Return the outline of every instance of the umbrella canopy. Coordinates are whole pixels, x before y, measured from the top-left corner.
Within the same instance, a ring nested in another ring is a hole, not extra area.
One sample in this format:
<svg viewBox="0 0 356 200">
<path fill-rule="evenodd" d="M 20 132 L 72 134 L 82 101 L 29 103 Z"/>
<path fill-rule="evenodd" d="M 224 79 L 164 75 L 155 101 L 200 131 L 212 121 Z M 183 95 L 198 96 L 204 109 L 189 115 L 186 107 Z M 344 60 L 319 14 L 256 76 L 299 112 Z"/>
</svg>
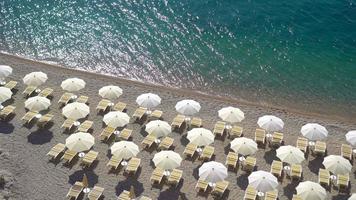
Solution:
<svg viewBox="0 0 356 200">
<path fill-rule="evenodd" d="M 39 96 L 35 96 L 35 97 L 28 98 L 25 102 L 25 107 L 30 110 L 33 111 L 37 111 L 37 112 L 48 109 L 51 104 L 50 100 L 47 98 Z"/>
<path fill-rule="evenodd" d="M 99 91 L 99 95 L 103 98 L 112 99 L 116 99 L 120 97 L 122 95 L 123 91 L 120 87 L 111 85 L 106 86 L 102 87 Z"/>
<path fill-rule="evenodd" d="M 257 190 L 263 192 L 267 192 L 275 189 L 278 185 L 279 184 L 277 178 L 272 174 L 268 172 L 259 170 L 261 171 L 256 171 L 251 173 L 248 177 L 249 184 Z"/>
<path fill-rule="evenodd" d="M 356 200 L 356 193 L 354 193 L 347 199 L 350 200 Z"/>
<path fill-rule="evenodd" d="M 296 187 L 297 193 L 297 195 L 301 197 L 304 200 L 324 200 L 327 198 L 327 194 L 325 189 L 319 184 L 314 182 L 308 181 L 304 181 L 306 182 L 302 182 Z"/>
<path fill-rule="evenodd" d="M 192 130 L 188 131 L 187 135 L 187 139 L 192 143 L 198 146 L 205 146 L 210 144 L 214 142 L 214 138 L 215 138 L 214 134 L 209 130 L 204 128 L 193 128 Z"/>
<path fill-rule="evenodd" d="M 243 137 L 239 138 L 235 138 L 230 144 L 230 148 L 237 153 L 242 155 L 245 156 L 253 154 L 258 150 L 257 143 L 251 139 Z"/>
<path fill-rule="evenodd" d="M 226 107 L 219 110 L 218 113 L 219 117 L 224 121 L 231 123 L 241 122 L 245 117 L 244 118 L 244 113 L 238 108 L 233 107 L 229 106 L 230 107 Z"/>
<path fill-rule="evenodd" d="M 82 132 L 78 132 L 69 136 L 66 140 L 66 147 L 70 150 L 77 152 L 87 151 L 88 150 L 94 145 L 95 141 L 94 137 L 91 134 Z"/>
<path fill-rule="evenodd" d="M 351 130 L 353 131 L 350 131 L 345 135 L 347 142 L 351 144 L 352 146 L 356 146 L 356 130 Z"/>
<path fill-rule="evenodd" d="M 72 92 L 78 91 L 84 88 L 86 84 L 84 80 L 77 78 L 69 78 L 67 79 L 63 81 L 62 81 L 61 85 L 62 89 L 67 91 Z"/>
<path fill-rule="evenodd" d="M 0 103 L 2 103 L 8 100 L 9 99 L 11 99 L 13 93 L 12 92 L 9 88 L 4 87 L 0 87 Z"/>
<path fill-rule="evenodd" d="M 122 127 L 128 124 L 130 119 L 130 118 L 126 113 L 119 111 L 112 111 L 106 114 L 105 113 L 103 120 L 106 125 L 114 128 L 121 127 Z"/>
<path fill-rule="evenodd" d="M 301 128 L 301 131 L 302 135 L 310 140 L 314 141 L 319 140 L 325 139 L 328 135 L 328 133 L 327 129 L 323 126 L 320 125 L 316 123 L 309 123 L 305 125 Z"/>
<path fill-rule="evenodd" d="M 73 102 L 74 103 L 67 104 L 62 110 L 62 114 L 67 118 L 74 119 L 72 120 L 77 120 L 83 118 L 84 118 L 89 114 L 90 110 L 89 111 L 89 106 L 83 103 Z"/>
<path fill-rule="evenodd" d="M 159 120 L 153 120 L 146 124 L 146 126 L 145 131 L 151 135 L 155 136 L 157 138 L 164 137 L 171 133 L 171 127 L 167 122 Z"/>
<path fill-rule="evenodd" d="M 144 93 L 146 94 L 142 94 L 137 97 L 136 102 L 139 105 L 145 108 L 151 109 L 157 106 L 161 103 L 161 99 L 158 95 L 151 93 Z"/>
<path fill-rule="evenodd" d="M 179 154 L 172 151 L 160 151 L 160 152 L 155 154 L 153 160 L 155 166 L 165 170 L 171 170 L 176 168 L 180 166 L 182 159 L 180 155 Z"/>
<path fill-rule="evenodd" d="M 276 152 L 277 157 L 283 162 L 290 164 L 290 165 L 295 164 L 299 164 L 303 161 L 305 160 L 304 154 L 299 148 L 289 145 L 285 146 L 282 146 L 277 149 Z"/>
<path fill-rule="evenodd" d="M 263 129 L 270 132 L 278 131 L 282 130 L 284 126 L 284 122 L 279 118 L 275 116 L 271 115 L 265 115 L 261 117 L 259 117 L 257 124 Z"/>
<path fill-rule="evenodd" d="M 339 175 L 349 174 L 351 172 L 352 168 L 352 166 L 349 161 L 341 156 L 337 155 L 330 155 L 326 157 L 325 156 L 323 163 L 323 164 L 325 168 L 326 169 L 334 174 Z"/>
<path fill-rule="evenodd" d="M 13 69 L 9 66 L 5 65 L 0 65 L 0 81 L 4 80 L 5 78 L 11 74 L 12 74 Z"/>
<path fill-rule="evenodd" d="M 136 156 L 139 152 L 139 148 L 134 142 L 128 141 L 119 141 L 121 142 L 116 142 L 112 145 L 110 149 L 112 155 L 117 157 L 121 159 L 125 159 L 126 160 L 131 158 L 132 157 Z"/>
<path fill-rule="evenodd" d="M 206 181 L 211 183 L 215 183 L 223 180 L 228 176 L 227 169 L 223 164 L 218 162 L 212 161 L 208 162 L 205 162 L 199 169 L 199 178 Z"/>
<path fill-rule="evenodd" d="M 48 78 L 46 74 L 42 72 L 33 72 L 28 74 L 23 78 L 23 82 L 27 85 L 31 86 L 35 86 L 37 87 L 41 85 L 46 82 L 46 81 Z"/>
<path fill-rule="evenodd" d="M 177 104 L 175 106 L 176 111 L 184 115 L 191 116 L 199 112 L 201 108 L 200 104 L 197 102 L 196 101 L 187 99 L 188 100 L 184 100 L 177 102 Z"/>
</svg>

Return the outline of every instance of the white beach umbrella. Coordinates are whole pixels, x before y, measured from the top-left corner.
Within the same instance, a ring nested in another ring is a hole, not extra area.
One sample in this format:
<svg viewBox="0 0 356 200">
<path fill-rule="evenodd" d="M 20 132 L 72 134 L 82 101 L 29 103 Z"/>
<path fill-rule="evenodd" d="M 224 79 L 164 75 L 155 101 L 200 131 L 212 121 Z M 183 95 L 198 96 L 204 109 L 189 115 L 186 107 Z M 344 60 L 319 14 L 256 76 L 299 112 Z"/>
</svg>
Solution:
<svg viewBox="0 0 356 200">
<path fill-rule="evenodd" d="M 89 106 L 83 103 L 73 102 L 74 103 L 67 104 L 62 110 L 62 114 L 67 118 L 74 119 L 72 120 L 77 120 L 83 118 L 84 118 L 88 115 L 90 111 Z"/>
<path fill-rule="evenodd" d="M 144 93 L 146 94 L 142 94 L 137 97 L 136 102 L 139 105 L 145 108 L 149 109 L 153 108 L 157 106 L 161 103 L 161 99 L 158 95 L 151 93 Z"/>
<path fill-rule="evenodd" d="M 4 65 L 0 65 L 0 81 L 2 81 L 11 74 L 13 70 L 10 66 Z"/>
<path fill-rule="evenodd" d="M 37 112 L 48 109 L 51 104 L 50 100 L 47 98 L 39 96 L 34 96 L 36 97 L 31 97 L 26 100 L 25 103 L 25 107 L 30 110 L 33 111 L 37 111 Z"/>
<path fill-rule="evenodd" d="M 70 150 L 77 152 L 87 151 L 88 150 L 94 145 L 95 141 L 95 139 L 91 134 L 83 132 L 79 132 L 71 135 L 66 139 L 66 147 Z"/>
<path fill-rule="evenodd" d="M 112 155 L 117 157 L 121 159 L 125 159 L 126 160 L 131 158 L 132 157 L 136 156 L 139 152 L 139 148 L 134 142 L 128 141 L 119 141 L 121 142 L 116 142 L 112 145 L 110 149 Z"/>
<path fill-rule="evenodd" d="M 28 74 L 23 78 L 23 82 L 27 85 L 31 86 L 35 86 L 37 87 L 41 85 L 46 82 L 48 78 L 46 73 L 41 72 L 33 72 Z"/>
<path fill-rule="evenodd" d="M 219 117 L 224 121 L 231 123 L 241 122 L 245 117 L 244 118 L 244 113 L 238 108 L 233 107 L 229 106 L 230 107 L 225 107 L 219 110 L 218 113 Z"/>
<path fill-rule="evenodd" d="M 120 97 L 122 95 L 123 91 L 120 87 L 112 85 L 110 85 L 102 87 L 99 91 L 99 95 L 103 98 L 112 99 L 116 99 Z"/>
<path fill-rule="evenodd" d="M 227 169 L 223 164 L 218 162 L 212 161 L 208 162 L 205 162 L 199 169 L 199 178 L 206 181 L 210 183 L 215 183 L 223 180 L 228 176 Z"/>
<path fill-rule="evenodd" d="M 175 106 L 176 111 L 184 115 L 191 116 L 199 112 L 200 111 L 201 107 L 199 103 L 193 100 L 185 99 L 187 100 L 182 100 L 178 102 L 177 103 Z"/>
<path fill-rule="evenodd" d="M 257 124 L 263 129 L 270 132 L 278 131 L 282 130 L 284 126 L 284 122 L 279 118 L 275 116 L 271 115 L 265 115 L 261 117 L 259 117 Z"/>
<path fill-rule="evenodd" d="M 155 166 L 165 170 L 171 170 L 176 168 L 180 166 L 182 159 L 180 155 L 179 154 L 172 151 L 160 151 L 160 152 L 155 154 L 153 160 Z"/>
<path fill-rule="evenodd" d="M 276 156 L 283 162 L 290 164 L 290 165 L 295 164 L 299 164 L 305 160 L 305 158 L 304 154 L 299 148 L 289 145 L 285 146 L 283 146 L 279 147 L 276 151 Z"/>
<path fill-rule="evenodd" d="M 350 131 L 345 135 L 347 142 L 351 144 L 352 146 L 356 146 L 356 130 L 351 130 L 353 131 Z"/>
<path fill-rule="evenodd" d="M 310 140 L 314 141 L 319 140 L 325 139 L 328 135 L 328 133 L 327 129 L 319 124 L 315 123 L 309 123 L 305 125 L 301 128 L 301 131 L 302 135 Z"/>
<path fill-rule="evenodd" d="M 12 92 L 9 88 L 4 87 L 0 87 L 0 103 L 2 103 L 8 100 L 9 99 L 11 99 L 13 93 Z"/>
<path fill-rule="evenodd" d="M 354 193 L 347 199 L 350 200 L 356 200 L 356 193 Z"/>
<path fill-rule="evenodd" d="M 261 171 L 256 171 L 251 173 L 248 177 L 249 184 L 257 190 L 265 193 L 266 192 L 273 190 L 279 185 L 277 178 L 272 174 L 268 172 L 259 170 Z"/>
<path fill-rule="evenodd" d="M 325 169 L 337 175 L 343 175 L 348 174 L 351 172 L 352 168 L 352 166 L 349 161 L 341 156 L 337 155 L 330 155 L 326 157 L 325 156 L 323 163 Z"/>
<path fill-rule="evenodd" d="M 297 195 L 299 196 L 304 200 L 326 200 L 327 196 L 326 190 L 319 184 L 314 182 L 309 181 L 305 181 L 305 182 L 298 183 L 300 184 L 296 187 Z"/>
<path fill-rule="evenodd" d="M 103 120 L 106 125 L 114 128 L 121 127 L 122 127 L 128 124 L 130 119 L 130 118 L 126 113 L 119 111 L 112 111 L 104 115 Z"/>
<path fill-rule="evenodd" d="M 62 89 L 67 91 L 72 92 L 78 91 L 84 88 L 86 84 L 84 80 L 77 78 L 69 78 L 67 79 L 63 81 L 62 81 L 61 85 Z"/>
<path fill-rule="evenodd" d="M 235 151 L 235 152 L 244 156 L 250 155 L 255 153 L 258 150 L 257 143 L 251 139 L 243 137 L 239 138 L 235 138 L 230 144 L 230 148 Z"/>
<path fill-rule="evenodd" d="M 214 138 L 215 138 L 214 134 L 209 130 L 204 128 L 193 128 L 192 130 L 188 131 L 187 135 L 187 139 L 192 143 L 198 146 L 205 146 L 210 144 L 214 142 Z"/>
<path fill-rule="evenodd" d="M 157 138 L 164 137 L 171 133 L 171 127 L 167 122 L 159 120 L 153 120 L 146 124 L 146 126 L 145 131 L 149 134 L 155 136 Z"/>
</svg>

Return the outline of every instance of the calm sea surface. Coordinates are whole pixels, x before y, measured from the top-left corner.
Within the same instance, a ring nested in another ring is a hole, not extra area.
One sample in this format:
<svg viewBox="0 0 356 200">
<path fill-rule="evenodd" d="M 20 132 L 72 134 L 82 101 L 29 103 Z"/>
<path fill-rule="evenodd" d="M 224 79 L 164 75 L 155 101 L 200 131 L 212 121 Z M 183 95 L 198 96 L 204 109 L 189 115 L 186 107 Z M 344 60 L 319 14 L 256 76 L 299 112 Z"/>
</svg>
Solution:
<svg viewBox="0 0 356 200">
<path fill-rule="evenodd" d="M 34 59 L 53 62 L 73 68 L 77 68 L 174 87 L 188 88 L 217 95 L 226 96 L 263 104 L 293 108 L 351 118 L 356 116 L 356 1 L 352 0 L 283 0 L 148 0 L 0 0 L 0 50 Z"/>
</svg>

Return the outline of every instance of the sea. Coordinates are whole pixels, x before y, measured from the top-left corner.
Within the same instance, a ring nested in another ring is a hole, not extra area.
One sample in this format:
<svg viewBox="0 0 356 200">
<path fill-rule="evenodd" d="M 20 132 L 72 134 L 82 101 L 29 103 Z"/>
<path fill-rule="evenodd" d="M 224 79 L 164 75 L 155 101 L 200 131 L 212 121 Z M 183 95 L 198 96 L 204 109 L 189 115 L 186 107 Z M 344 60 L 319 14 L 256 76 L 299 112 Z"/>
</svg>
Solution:
<svg viewBox="0 0 356 200">
<path fill-rule="evenodd" d="M 356 116 L 356 0 L 350 0 L 197 0 L 0 0 L 0 51 L 36 60 L 59 64 L 66 67 L 106 74 L 113 76 L 178 88 L 182 88 L 257 104 L 345 118 L 352 121 Z"/>
</svg>

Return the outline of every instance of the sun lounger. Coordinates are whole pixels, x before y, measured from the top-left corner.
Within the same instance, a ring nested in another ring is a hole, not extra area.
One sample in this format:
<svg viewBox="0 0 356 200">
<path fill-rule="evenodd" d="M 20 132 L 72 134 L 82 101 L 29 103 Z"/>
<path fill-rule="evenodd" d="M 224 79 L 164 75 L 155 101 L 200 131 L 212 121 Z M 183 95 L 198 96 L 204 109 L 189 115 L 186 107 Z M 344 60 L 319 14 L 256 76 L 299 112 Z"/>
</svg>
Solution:
<svg viewBox="0 0 356 200">
<path fill-rule="evenodd" d="M 107 141 L 113 134 L 116 129 L 117 128 L 115 128 L 108 126 L 106 127 L 105 127 L 103 131 L 102 131 L 100 135 L 100 139 L 103 141 Z"/>
<path fill-rule="evenodd" d="M 160 143 L 158 147 L 159 150 L 166 150 L 170 149 L 173 145 L 174 141 L 174 139 L 169 137 L 165 137 Z"/>
<path fill-rule="evenodd" d="M 11 114 L 13 114 L 16 107 L 10 105 L 5 107 L 0 111 L 0 117 L 2 120 L 6 120 Z"/>
<path fill-rule="evenodd" d="M 130 192 L 126 190 L 122 191 L 118 198 L 118 200 L 131 200 L 130 196 Z"/>
<path fill-rule="evenodd" d="M 51 88 L 45 88 L 45 89 L 41 91 L 38 95 L 39 96 L 48 98 L 46 97 L 48 97 L 52 95 L 53 91 L 53 89 Z"/>
<path fill-rule="evenodd" d="M 84 188 L 84 186 L 82 182 L 77 181 L 70 189 L 69 192 L 68 192 L 66 197 L 69 199 L 77 199 L 83 190 Z"/>
<path fill-rule="evenodd" d="M 73 125 L 74 127 L 75 120 L 71 119 L 66 119 L 62 125 L 61 128 L 64 128 L 64 130 L 68 130 L 72 129 Z"/>
<path fill-rule="evenodd" d="M 131 174 L 136 174 L 137 171 L 140 166 L 141 160 L 141 159 L 133 157 L 128 161 L 127 166 L 125 170 L 126 173 Z"/>
<path fill-rule="evenodd" d="M 151 198 L 144 196 L 142 196 L 137 199 L 139 200 L 153 200 Z"/>
<path fill-rule="evenodd" d="M 136 109 L 132 117 L 136 120 L 141 120 L 146 113 L 147 109 L 142 107 L 140 107 Z"/>
<path fill-rule="evenodd" d="M 153 120 L 158 119 L 156 120 L 161 119 L 162 119 L 163 112 L 159 110 L 154 110 L 150 115 L 150 120 Z"/>
<path fill-rule="evenodd" d="M 273 160 L 272 165 L 271 163 L 271 167 L 270 174 L 271 172 L 274 176 L 278 178 L 282 178 L 283 167 L 283 163 L 281 161 Z"/>
<path fill-rule="evenodd" d="M 96 108 L 97 111 L 99 112 L 103 112 L 107 110 L 110 106 L 112 104 L 111 101 L 110 101 L 106 99 L 102 99 L 98 104 Z"/>
<path fill-rule="evenodd" d="M 337 185 L 339 192 L 347 192 L 349 188 L 349 184 L 350 180 L 349 175 L 338 175 L 337 178 Z"/>
<path fill-rule="evenodd" d="M 57 159 L 57 158 L 65 149 L 66 148 L 64 144 L 60 143 L 56 144 L 53 148 L 52 146 L 51 150 L 46 154 L 52 158 L 50 159 Z"/>
<path fill-rule="evenodd" d="M 296 144 L 297 149 L 298 148 L 305 153 L 307 152 L 308 148 L 308 140 L 306 138 L 302 137 L 298 137 Z"/>
<path fill-rule="evenodd" d="M 278 198 L 278 191 L 269 191 L 265 193 L 265 200 L 277 200 Z"/>
<path fill-rule="evenodd" d="M 94 187 L 88 194 L 88 199 L 91 200 L 99 200 L 103 194 L 104 190 L 104 188 L 98 186 L 94 186 Z"/>
<path fill-rule="evenodd" d="M 82 124 L 81 123 L 78 129 L 79 132 L 87 132 L 91 129 L 94 122 L 89 120 L 84 121 Z"/>
<path fill-rule="evenodd" d="M 193 117 L 191 121 L 191 126 L 194 127 L 199 127 L 197 128 L 202 127 L 202 119 L 201 118 Z"/>
<path fill-rule="evenodd" d="M 341 156 L 347 159 L 352 162 L 353 158 L 353 154 L 351 145 L 343 144 L 341 146 Z"/>
<path fill-rule="evenodd" d="M 229 132 L 229 137 L 232 139 L 239 137 L 241 137 L 243 132 L 243 128 L 239 126 L 233 126 Z"/>
<path fill-rule="evenodd" d="M 16 81 L 10 81 L 4 85 L 4 87 L 9 88 L 11 90 L 12 90 L 16 87 L 18 82 Z"/>
<path fill-rule="evenodd" d="M 87 104 L 88 102 L 89 97 L 88 96 L 84 96 L 82 95 L 78 98 L 77 98 L 76 102 L 81 103 Z"/>
<path fill-rule="evenodd" d="M 194 143 L 189 143 L 185 148 L 184 152 L 182 153 L 188 157 L 193 157 L 197 149 L 197 145 L 193 144 Z"/>
<path fill-rule="evenodd" d="M 164 174 L 164 170 L 160 168 L 156 167 L 152 173 L 150 180 L 152 185 L 156 184 L 160 184 L 163 178 Z"/>
<path fill-rule="evenodd" d="M 220 197 L 223 196 L 229 184 L 229 182 L 227 181 L 220 181 L 219 183 L 218 181 L 212 191 L 212 194 L 216 195 Z"/>
<path fill-rule="evenodd" d="M 116 157 L 118 156 L 112 156 L 107 164 L 107 166 L 108 166 L 112 169 L 116 170 L 119 166 L 122 160 L 123 159 Z"/>
<path fill-rule="evenodd" d="M 132 131 L 132 130 L 125 128 L 121 131 L 120 132 L 118 136 L 119 138 L 123 140 L 127 140 L 131 137 Z"/>
<path fill-rule="evenodd" d="M 168 179 L 168 184 L 175 186 L 179 186 L 178 185 L 182 177 L 183 171 L 181 171 L 183 170 L 173 169 Z"/>
<path fill-rule="evenodd" d="M 323 156 L 321 157 L 325 156 L 326 152 L 326 144 L 325 142 L 317 141 L 316 140 L 314 151 L 313 150 L 314 155 L 319 156 Z"/>
<path fill-rule="evenodd" d="M 61 97 L 58 102 L 59 104 L 64 105 L 68 104 L 69 101 L 72 100 L 72 99 L 74 95 L 75 94 L 71 93 L 65 92 L 67 93 L 64 93 Z"/>
<path fill-rule="evenodd" d="M 208 187 L 208 182 L 205 181 L 201 179 L 199 179 L 195 187 L 197 191 L 197 192 L 201 192 L 205 193 Z"/>
<path fill-rule="evenodd" d="M 256 129 L 255 134 L 255 142 L 263 146 L 265 146 L 266 139 L 266 135 L 265 130 L 261 129 Z"/>
<path fill-rule="evenodd" d="M 181 128 L 181 127 L 185 121 L 185 116 L 183 115 L 178 114 L 173 120 L 171 125 L 172 129 L 178 128 L 177 129 Z"/>
<path fill-rule="evenodd" d="M 226 164 L 228 168 L 232 168 L 234 171 L 237 167 L 238 159 L 238 155 L 234 152 L 232 152 L 230 151 L 227 156 L 226 159 L 226 161 L 225 166 Z"/>
<path fill-rule="evenodd" d="M 218 121 L 215 125 L 213 130 L 213 134 L 217 136 L 223 136 L 225 129 L 225 127 L 226 123 L 222 121 Z"/>
<path fill-rule="evenodd" d="M 46 114 L 42 116 L 41 116 L 37 123 L 38 126 L 43 128 L 44 127 L 53 119 L 54 115 L 50 114 Z"/>
<path fill-rule="evenodd" d="M 251 172 L 254 171 L 256 164 L 256 158 L 251 156 L 247 156 L 247 157 L 244 162 L 243 166 L 243 170 L 247 172 Z"/>
<path fill-rule="evenodd" d="M 127 104 L 122 102 L 119 102 L 115 104 L 113 108 L 114 111 L 117 111 L 124 112 L 127 106 Z"/>
<path fill-rule="evenodd" d="M 147 135 L 141 143 L 144 147 L 145 148 L 150 148 L 155 142 L 156 138 L 152 135 Z"/>
<path fill-rule="evenodd" d="M 82 160 L 82 165 L 87 166 L 85 167 L 90 167 L 97 158 L 98 154 L 98 152 L 91 150 L 87 153 L 86 153 Z"/>
<path fill-rule="evenodd" d="M 319 184 L 327 188 L 331 187 L 330 186 L 330 172 L 328 170 L 320 168 L 319 170 L 318 179 Z"/>
<path fill-rule="evenodd" d="M 292 164 L 291 166 L 290 177 L 293 181 L 294 180 L 300 181 L 302 177 L 302 166 L 299 164 Z"/>
<path fill-rule="evenodd" d="M 257 192 L 255 188 L 251 186 L 248 186 L 245 191 L 244 200 L 256 200 L 257 196 Z"/>
<path fill-rule="evenodd" d="M 29 124 L 32 120 L 36 118 L 36 115 L 39 113 L 34 111 L 29 111 L 23 116 L 22 120 L 26 123 L 24 124 Z"/>
<path fill-rule="evenodd" d="M 292 200 L 304 200 L 298 195 L 293 195 L 293 196 Z"/>
<path fill-rule="evenodd" d="M 209 146 L 206 146 L 204 147 L 200 156 L 199 159 L 205 161 L 209 161 L 212 157 L 214 153 L 215 148 L 211 146 L 207 145 Z"/>
<path fill-rule="evenodd" d="M 274 133 L 272 136 L 272 138 L 270 142 L 271 147 L 278 147 L 282 144 L 283 140 L 283 135 L 284 137 L 283 133 L 275 132 Z"/>
<path fill-rule="evenodd" d="M 38 88 L 35 86 L 27 86 L 25 90 L 24 89 L 23 93 L 26 97 L 30 96 L 33 92 L 36 92 L 34 91 Z"/>
<path fill-rule="evenodd" d="M 63 159 L 65 163 L 71 163 L 71 162 L 75 157 L 77 154 L 77 152 L 69 150 L 68 148 L 64 153 L 64 154 L 61 159 L 62 161 Z"/>
</svg>

